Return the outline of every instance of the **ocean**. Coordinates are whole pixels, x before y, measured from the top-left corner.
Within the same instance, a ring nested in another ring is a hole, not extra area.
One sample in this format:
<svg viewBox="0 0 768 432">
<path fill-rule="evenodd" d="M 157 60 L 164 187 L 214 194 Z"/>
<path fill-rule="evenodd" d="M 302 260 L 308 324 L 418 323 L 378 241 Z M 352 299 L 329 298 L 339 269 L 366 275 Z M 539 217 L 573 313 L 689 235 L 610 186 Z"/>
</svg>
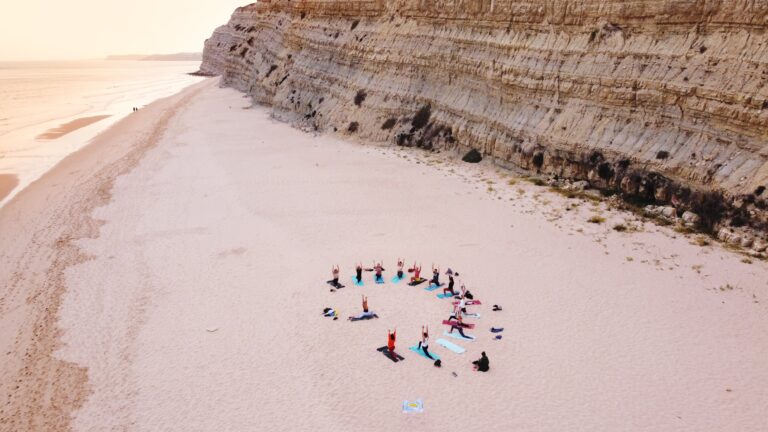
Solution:
<svg viewBox="0 0 768 432">
<path fill-rule="evenodd" d="M 134 106 L 139 109 L 155 100 L 177 93 L 182 89 L 204 79 L 187 73 L 198 70 L 199 62 L 155 61 L 119 61 L 96 60 L 90 61 L 46 62 L 0 62 L 0 206 L 6 203 L 21 190 L 49 170 L 65 157 L 83 147 L 95 136 L 132 112 Z"/>
</svg>

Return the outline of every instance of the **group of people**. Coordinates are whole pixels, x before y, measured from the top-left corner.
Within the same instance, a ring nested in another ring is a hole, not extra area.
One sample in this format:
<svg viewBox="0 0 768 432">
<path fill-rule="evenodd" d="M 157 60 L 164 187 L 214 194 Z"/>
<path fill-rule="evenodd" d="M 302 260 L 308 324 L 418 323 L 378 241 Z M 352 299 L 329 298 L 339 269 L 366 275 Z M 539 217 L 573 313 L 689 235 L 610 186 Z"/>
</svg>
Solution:
<svg viewBox="0 0 768 432">
<path fill-rule="evenodd" d="M 462 338 L 473 339 L 473 337 L 464 333 L 464 329 L 472 327 L 464 322 L 465 317 L 476 317 L 480 315 L 467 312 L 467 306 L 473 304 L 474 297 L 464 284 L 460 282 L 460 290 L 455 289 L 456 284 L 455 277 L 459 277 L 459 273 L 449 268 L 446 272 L 448 279 L 448 286 L 443 289 L 443 296 L 457 299 L 447 322 L 450 326 L 450 333 L 457 331 Z M 355 274 L 353 278 L 358 284 L 362 283 L 362 271 L 374 272 L 374 278 L 377 283 L 384 283 L 383 274 L 385 270 L 381 261 L 374 261 L 372 267 L 365 269 L 360 261 L 355 266 Z M 435 360 L 435 366 L 441 366 L 440 360 L 435 358 L 429 350 L 429 326 L 421 326 L 421 339 L 417 346 L 427 358 Z M 348 321 L 356 321 L 380 318 L 376 313 L 370 310 L 367 296 L 362 295 L 362 313 L 348 317 Z M 422 265 L 415 263 L 407 270 L 414 275 L 410 279 L 411 285 L 419 284 L 425 280 L 421 278 Z M 484 351 L 481 358 L 473 362 L 475 369 L 484 372 L 489 371 L 489 359 Z M 390 353 L 394 353 L 396 345 L 397 329 L 387 331 L 387 349 Z M 344 286 L 339 282 L 340 268 L 335 264 L 332 268 L 332 279 L 327 282 L 337 289 Z M 432 264 L 432 277 L 429 282 L 431 286 L 440 287 L 440 267 Z M 397 282 L 405 277 L 404 260 L 397 259 Z M 337 312 L 327 307 L 323 315 L 336 317 Z"/>
</svg>

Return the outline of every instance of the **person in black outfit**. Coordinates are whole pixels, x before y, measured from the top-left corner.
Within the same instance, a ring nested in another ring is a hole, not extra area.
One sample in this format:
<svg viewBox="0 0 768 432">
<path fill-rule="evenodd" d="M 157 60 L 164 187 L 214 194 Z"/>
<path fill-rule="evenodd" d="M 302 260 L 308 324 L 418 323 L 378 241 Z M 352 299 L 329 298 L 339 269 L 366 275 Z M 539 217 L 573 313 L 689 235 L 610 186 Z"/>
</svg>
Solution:
<svg viewBox="0 0 768 432">
<path fill-rule="evenodd" d="M 489 370 L 489 360 L 485 352 L 483 351 L 481 355 L 481 358 L 473 362 L 477 371 L 486 372 Z"/>
</svg>

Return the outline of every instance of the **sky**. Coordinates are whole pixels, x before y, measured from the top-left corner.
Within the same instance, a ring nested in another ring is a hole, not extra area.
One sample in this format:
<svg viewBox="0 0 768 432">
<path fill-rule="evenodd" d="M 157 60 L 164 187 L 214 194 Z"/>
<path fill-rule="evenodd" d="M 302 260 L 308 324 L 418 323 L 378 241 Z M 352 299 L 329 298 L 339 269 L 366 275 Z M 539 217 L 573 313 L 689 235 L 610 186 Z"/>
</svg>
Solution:
<svg viewBox="0 0 768 432">
<path fill-rule="evenodd" d="M 91 59 L 122 54 L 161 54 L 181 52 L 201 52 L 204 40 L 210 36 L 215 28 L 226 23 L 236 7 L 251 3 L 256 0 L 131 0 L 127 1 L 109 0 L 0 0 L 0 61 Z"/>
</svg>

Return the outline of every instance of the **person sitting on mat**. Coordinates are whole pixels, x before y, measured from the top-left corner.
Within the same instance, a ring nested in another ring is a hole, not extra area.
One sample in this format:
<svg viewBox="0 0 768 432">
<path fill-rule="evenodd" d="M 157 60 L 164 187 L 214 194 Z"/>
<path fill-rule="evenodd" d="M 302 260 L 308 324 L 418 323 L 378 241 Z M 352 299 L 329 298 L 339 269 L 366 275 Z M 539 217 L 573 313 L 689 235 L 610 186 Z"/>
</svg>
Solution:
<svg viewBox="0 0 768 432">
<path fill-rule="evenodd" d="M 431 280 L 430 279 L 430 284 L 437 286 L 441 285 L 440 284 L 439 279 L 439 267 L 435 267 L 434 264 L 432 266 L 433 276 Z"/>
<path fill-rule="evenodd" d="M 356 279 L 357 283 L 361 283 L 362 277 L 362 272 L 363 268 L 362 267 L 362 263 L 358 263 L 356 266 Z"/>
<path fill-rule="evenodd" d="M 454 290 L 454 279 L 453 275 L 454 275 L 453 271 L 449 268 L 446 273 L 447 274 L 449 278 L 449 282 L 448 287 L 443 289 L 443 294 L 447 294 L 449 293 L 454 296 L 457 294 Z M 456 273 L 456 276 L 458 276 L 458 273 Z"/>
<path fill-rule="evenodd" d="M 475 366 L 475 370 L 483 372 L 487 372 L 489 369 L 489 360 L 484 350 L 481 354 L 481 358 L 472 362 Z"/>
<path fill-rule="evenodd" d="M 402 259 L 400 258 L 398 258 L 397 265 L 397 278 L 402 280 L 404 272 L 403 271 L 404 263 Z"/>
<path fill-rule="evenodd" d="M 374 266 L 375 274 L 375 280 L 377 281 L 381 281 L 383 280 L 382 271 L 384 270 L 381 262 L 377 263 L 376 262 Z"/>
<path fill-rule="evenodd" d="M 378 315 L 374 313 L 369 311 L 368 303 L 368 299 L 366 296 L 362 296 L 362 302 L 363 312 L 356 316 L 352 316 L 348 318 L 351 321 L 366 320 L 374 318 L 378 318 Z"/>
<path fill-rule="evenodd" d="M 396 328 L 393 333 L 388 330 L 387 347 L 390 352 L 394 352 L 395 348 L 396 334 Z"/>
<path fill-rule="evenodd" d="M 412 269 L 415 275 L 411 278 L 411 282 L 417 282 L 421 280 L 420 275 L 420 273 L 422 269 L 421 265 L 417 266 L 415 262 Z"/>
<path fill-rule="evenodd" d="M 418 346 L 428 358 L 434 360 L 434 359 L 431 355 L 428 350 L 429 338 L 428 330 L 428 326 L 422 326 L 422 338 L 418 345 Z"/>
</svg>

